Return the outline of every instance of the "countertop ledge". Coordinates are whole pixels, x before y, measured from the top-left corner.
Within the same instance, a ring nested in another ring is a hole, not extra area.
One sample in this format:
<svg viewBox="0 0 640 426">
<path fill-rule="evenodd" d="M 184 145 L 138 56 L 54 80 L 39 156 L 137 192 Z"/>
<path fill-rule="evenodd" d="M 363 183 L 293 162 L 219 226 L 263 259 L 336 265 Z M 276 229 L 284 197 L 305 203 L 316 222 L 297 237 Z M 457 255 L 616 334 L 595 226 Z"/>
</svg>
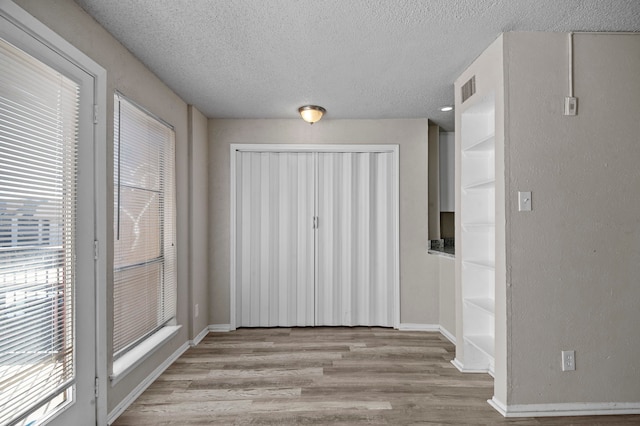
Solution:
<svg viewBox="0 0 640 426">
<path fill-rule="evenodd" d="M 444 249 L 428 249 L 428 254 L 444 257 L 448 258 L 455 259 L 455 248 L 451 247 L 448 247 Z"/>
</svg>

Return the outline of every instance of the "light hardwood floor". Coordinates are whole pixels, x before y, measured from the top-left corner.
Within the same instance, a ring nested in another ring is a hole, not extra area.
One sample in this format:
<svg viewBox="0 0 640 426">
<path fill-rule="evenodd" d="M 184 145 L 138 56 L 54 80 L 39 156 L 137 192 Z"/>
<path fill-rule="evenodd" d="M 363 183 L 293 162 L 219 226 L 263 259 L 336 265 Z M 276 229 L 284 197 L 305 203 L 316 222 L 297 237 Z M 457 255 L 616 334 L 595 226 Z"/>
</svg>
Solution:
<svg viewBox="0 0 640 426">
<path fill-rule="evenodd" d="M 533 425 L 640 424 L 640 416 L 614 416 L 505 419 L 485 402 L 493 395 L 491 376 L 484 374 L 461 374 L 450 362 L 454 355 L 454 346 L 438 333 L 400 331 L 382 328 L 337 328 L 319 327 L 310 328 L 240 329 L 230 333 L 211 333 L 196 347 L 190 349 L 161 375 L 115 422 L 113 426 L 164 425 L 324 424 L 330 425 L 375 424 L 401 425 L 422 424 L 462 424 L 485 425 L 504 424 Z"/>
</svg>

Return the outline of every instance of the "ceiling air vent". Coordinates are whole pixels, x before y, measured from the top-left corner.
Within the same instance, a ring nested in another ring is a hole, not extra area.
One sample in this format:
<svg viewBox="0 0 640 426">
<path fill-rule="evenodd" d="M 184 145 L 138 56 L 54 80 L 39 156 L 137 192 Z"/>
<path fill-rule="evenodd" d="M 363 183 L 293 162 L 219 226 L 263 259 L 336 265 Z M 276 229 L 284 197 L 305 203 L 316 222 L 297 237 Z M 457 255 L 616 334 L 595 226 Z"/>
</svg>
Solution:
<svg viewBox="0 0 640 426">
<path fill-rule="evenodd" d="M 472 76 L 461 88 L 461 93 L 462 103 L 463 103 L 474 94 L 475 94 L 476 91 L 475 76 Z"/>
</svg>

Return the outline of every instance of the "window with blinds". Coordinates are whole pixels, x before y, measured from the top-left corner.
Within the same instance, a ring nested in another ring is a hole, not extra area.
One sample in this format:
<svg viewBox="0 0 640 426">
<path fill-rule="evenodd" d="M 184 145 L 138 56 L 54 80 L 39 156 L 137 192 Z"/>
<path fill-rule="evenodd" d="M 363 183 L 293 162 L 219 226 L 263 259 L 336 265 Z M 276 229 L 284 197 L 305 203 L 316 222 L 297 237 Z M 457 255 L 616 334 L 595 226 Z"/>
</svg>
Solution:
<svg viewBox="0 0 640 426">
<path fill-rule="evenodd" d="M 0 40 L 0 424 L 26 424 L 43 417 L 71 400 L 71 388 L 75 380 L 74 361 L 74 321 L 75 251 L 77 146 L 79 95 L 79 85 L 8 43 Z"/>
<path fill-rule="evenodd" d="M 114 102 L 114 319 L 113 344 L 114 358 L 118 357 L 173 320 L 176 313 L 176 259 L 175 236 L 175 179 L 174 175 L 175 139 L 173 129 L 116 92 Z"/>
</svg>

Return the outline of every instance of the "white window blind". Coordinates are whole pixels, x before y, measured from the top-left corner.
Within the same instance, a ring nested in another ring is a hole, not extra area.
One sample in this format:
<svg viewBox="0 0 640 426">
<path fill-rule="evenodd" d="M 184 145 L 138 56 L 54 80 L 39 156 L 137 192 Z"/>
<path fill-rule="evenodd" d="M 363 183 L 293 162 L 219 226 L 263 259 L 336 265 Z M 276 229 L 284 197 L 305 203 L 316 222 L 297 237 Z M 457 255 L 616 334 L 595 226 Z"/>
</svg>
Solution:
<svg viewBox="0 0 640 426">
<path fill-rule="evenodd" d="M 137 106 L 117 92 L 114 101 L 115 108 L 114 119 L 114 323 L 113 347 L 114 357 L 118 357 L 175 318 L 176 306 L 175 192 L 174 164 L 175 140 L 173 129 Z"/>
<path fill-rule="evenodd" d="M 74 384 L 74 318 L 76 187 L 79 86 L 56 71 L 0 39 L 0 424 L 21 424 L 43 416 L 71 399 L 70 387 Z"/>
</svg>

